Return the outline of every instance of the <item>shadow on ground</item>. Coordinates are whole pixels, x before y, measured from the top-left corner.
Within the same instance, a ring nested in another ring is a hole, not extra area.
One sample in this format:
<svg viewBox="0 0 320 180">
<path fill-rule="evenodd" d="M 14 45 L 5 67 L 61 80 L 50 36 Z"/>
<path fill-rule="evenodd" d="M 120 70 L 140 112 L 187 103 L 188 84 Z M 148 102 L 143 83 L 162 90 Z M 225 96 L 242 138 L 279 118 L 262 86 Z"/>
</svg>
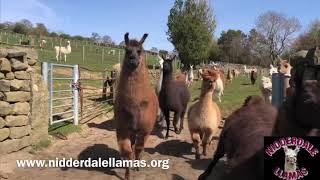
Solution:
<svg viewBox="0 0 320 180">
<path fill-rule="evenodd" d="M 112 148 L 111 148 L 104 144 L 96 144 L 92 146 L 90 146 L 88 147 L 79 154 L 78 159 L 79 160 L 88 160 L 90 157 L 91 161 L 91 164 L 93 161 L 91 160 L 98 160 L 100 157 L 101 159 L 102 160 L 109 160 L 109 158 L 115 158 L 115 160 L 119 160 L 121 159 L 118 151 Z M 90 167 L 82 168 L 80 167 L 76 169 L 91 171 L 96 171 L 108 174 L 109 175 L 117 177 L 120 179 L 124 179 L 118 175 L 114 170 L 116 168 L 109 168 L 111 167 L 105 168 L 101 167 L 97 168 L 98 167 L 94 167 L 88 168 Z M 69 169 L 67 168 L 63 168 L 61 169 L 66 171 Z M 92 163 L 91 166 L 94 166 Z"/>
</svg>

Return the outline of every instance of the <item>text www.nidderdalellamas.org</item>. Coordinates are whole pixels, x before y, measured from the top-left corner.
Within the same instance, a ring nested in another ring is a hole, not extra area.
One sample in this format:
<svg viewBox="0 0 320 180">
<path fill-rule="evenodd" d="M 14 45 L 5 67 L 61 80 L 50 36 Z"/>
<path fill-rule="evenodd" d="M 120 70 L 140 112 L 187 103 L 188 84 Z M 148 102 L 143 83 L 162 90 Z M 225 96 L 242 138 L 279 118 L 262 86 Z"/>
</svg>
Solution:
<svg viewBox="0 0 320 180">
<path fill-rule="evenodd" d="M 125 167 L 136 168 L 136 167 L 143 168 L 154 168 L 169 169 L 169 159 L 163 160 L 153 160 L 149 161 L 143 160 L 122 160 L 113 158 L 105 159 L 97 158 L 99 159 L 93 159 L 89 158 L 84 160 L 79 160 L 70 158 L 66 159 L 67 158 L 63 158 L 61 159 L 57 158 L 53 160 L 16 160 L 17 166 L 17 167 L 22 168 L 102 168 L 121 168 Z"/>
</svg>

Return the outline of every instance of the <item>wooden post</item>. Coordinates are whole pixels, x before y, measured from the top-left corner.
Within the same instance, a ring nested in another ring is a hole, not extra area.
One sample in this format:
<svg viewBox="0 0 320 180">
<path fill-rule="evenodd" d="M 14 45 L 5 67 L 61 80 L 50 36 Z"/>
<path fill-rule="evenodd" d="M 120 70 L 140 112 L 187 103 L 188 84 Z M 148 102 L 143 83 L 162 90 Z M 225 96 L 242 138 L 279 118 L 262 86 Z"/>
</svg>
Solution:
<svg viewBox="0 0 320 180">
<path fill-rule="evenodd" d="M 121 63 L 120 56 L 121 52 L 120 48 L 119 50 L 119 53 L 118 60 L 121 65 Z"/>
<path fill-rule="evenodd" d="M 83 51 L 82 56 L 83 64 L 85 61 L 85 46 L 83 46 Z"/>
<path fill-rule="evenodd" d="M 102 58 L 101 62 L 103 65 L 104 59 L 104 49 L 102 47 Z"/>
<path fill-rule="evenodd" d="M 7 35 L 6 42 L 8 44 L 9 44 L 8 37 Z"/>
</svg>

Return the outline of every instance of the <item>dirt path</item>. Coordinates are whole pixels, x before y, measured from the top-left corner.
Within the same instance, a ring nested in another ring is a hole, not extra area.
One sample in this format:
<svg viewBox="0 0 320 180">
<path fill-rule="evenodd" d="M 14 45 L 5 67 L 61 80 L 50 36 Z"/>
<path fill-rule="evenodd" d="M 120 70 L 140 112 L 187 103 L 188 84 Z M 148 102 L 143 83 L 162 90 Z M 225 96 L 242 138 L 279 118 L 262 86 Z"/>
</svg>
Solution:
<svg viewBox="0 0 320 180">
<path fill-rule="evenodd" d="M 118 149 L 116 142 L 115 132 L 113 126 L 112 120 L 104 120 L 108 117 L 104 117 L 95 120 L 87 124 L 87 125 L 81 133 L 76 133 L 68 136 L 68 140 L 58 140 L 48 148 L 34 155 L 24 152 L 15 153 L 1 159 L 0 168 L 5 169 L 9 174 L 9 180 L 70 180 L 74 179 L 81 180 L 105 180 L 122 179 L 124 176 L 124 169 L 116 168 L 112 169 L 104 168 L 97 169 L 97 168 L 84 169 L 74 168 L 65 169 L 55 168 L 30 168 L 26 169 L 20 168 L 16 168 L 15 159 L 47 159 L 64 158 L 85 159 L 89 158 L 96 159 L 99 157 L 106 159 L 110 157 L 119 158 Z M 160 135 L 152 135 L 149 139 L 143 157 L 144 160 L 161 159 L 170 159 L 169 163 L 170 168 L 166 170 L 159 168 L 143 168 L 138 172 L 133 172 L 132 179 L 137 180 L 164 180 L 168 179 L 180 180 L 185 179 L 192 180 L 196 179 L 209 163 L 212 156 L 215 142 L 211 144 L 208 156 L 201 160 L 194 160 L 194 149 L 191 142 L 189 133 L 186 127 L 181 134 L 177 135 L 171 131 L 171 136 L 168 140 L 164 140 Z"/>
</svg>

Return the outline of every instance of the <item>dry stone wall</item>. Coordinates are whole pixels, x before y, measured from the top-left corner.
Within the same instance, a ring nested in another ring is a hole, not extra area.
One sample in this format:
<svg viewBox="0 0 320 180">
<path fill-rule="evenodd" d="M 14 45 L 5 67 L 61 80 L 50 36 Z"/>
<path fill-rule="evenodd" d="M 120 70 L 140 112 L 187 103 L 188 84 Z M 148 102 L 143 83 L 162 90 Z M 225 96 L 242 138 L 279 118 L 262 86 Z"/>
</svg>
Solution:
<svg viewBox="0 0 320 180">
<path fill-rule="evenodd" d="M 0 154 L 5 154 L 17 151 L 37 143 L 48 135 L 48 114 L 47 116 L 48 108 L 48 93 L 46 88 L 42 81 L 40 74 L 36 73 L 34 67 L 36 66 L 38 57 L 35 51 L 30 49 L 16 49 L 0 48 Z M 44 115 L 41 113 L 47 113 Z"/>
</svg>

